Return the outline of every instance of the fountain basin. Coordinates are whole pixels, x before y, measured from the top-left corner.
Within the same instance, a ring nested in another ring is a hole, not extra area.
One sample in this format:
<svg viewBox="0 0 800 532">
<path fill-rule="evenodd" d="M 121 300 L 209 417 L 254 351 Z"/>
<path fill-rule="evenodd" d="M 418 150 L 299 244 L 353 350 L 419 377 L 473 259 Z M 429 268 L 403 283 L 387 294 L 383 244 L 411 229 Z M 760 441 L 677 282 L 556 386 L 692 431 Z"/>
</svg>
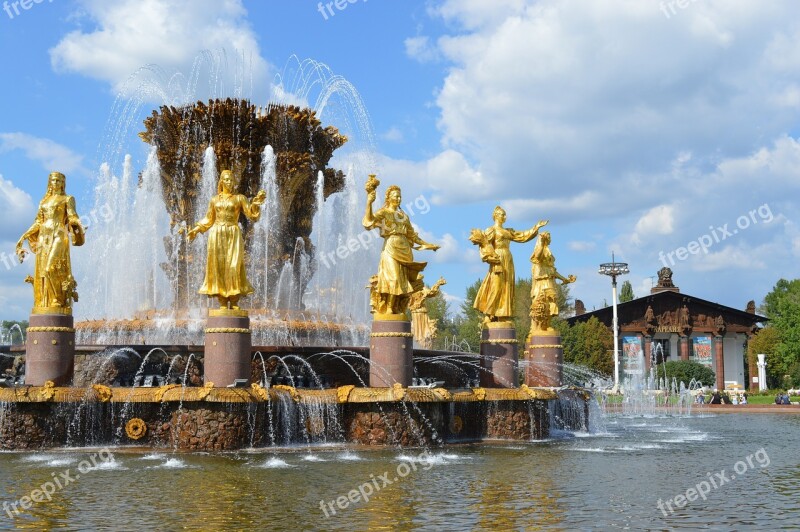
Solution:
<svg viewBox="0 0 800 532">
<path fill-rule="evenodd" d="M 301 444 L 345 443 L 381 446 L 422 446 L 440 443 L 473 442 L 489 440 L 535 440 L 549 437 L 552 412 L 564 409 L 562 403 L 570 403 L 577 414 L 573 420 L 577 428 L 587 428 L 590 395 L 580 390 L 535 389 L 524 386 L 512 389 L 475 388 L 471 389 L 366 388 L 349 385 L 325 390 L 300 389 L 288 386 L 274 386 L 268 389 L 255 384 L 247 388 L 186 387 L 173 385 L 151 388 L 115 388 L 99 385 L 83 388 L 57 387 L 49 383 L 43 387 L 0 388 L 0 450 L 36 449 L 69 446 L 132 445 L 192 451 L 224 451 L 264 446 L 291 446 Z"/>
</svg>

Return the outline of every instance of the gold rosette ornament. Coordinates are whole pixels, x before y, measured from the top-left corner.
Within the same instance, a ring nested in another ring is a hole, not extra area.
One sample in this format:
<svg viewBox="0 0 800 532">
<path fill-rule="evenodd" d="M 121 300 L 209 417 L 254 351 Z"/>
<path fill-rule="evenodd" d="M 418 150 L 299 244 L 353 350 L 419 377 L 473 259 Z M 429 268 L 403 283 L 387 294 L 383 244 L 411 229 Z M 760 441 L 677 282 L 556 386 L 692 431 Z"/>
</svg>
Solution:
<svg viewBox="0 0 800 532">
<path fill-rule="evenodd" d="M 147 427 L 145 422 L 139 418 L 133 418 L 128 421 L 125 427 L 126 433 L 129 438 L 133 440 L 138 440 L 145 436 L 147 431 Z"/>
<path fill-rule="evenodd" d="M 108 402 L 111 400 L 113 393 L 111 389 L 107 386 L 100 384 L 96 384 L 92 385 L 93 391 L 94 389 L 95 396 L 99 402 Z"/>
</svg>

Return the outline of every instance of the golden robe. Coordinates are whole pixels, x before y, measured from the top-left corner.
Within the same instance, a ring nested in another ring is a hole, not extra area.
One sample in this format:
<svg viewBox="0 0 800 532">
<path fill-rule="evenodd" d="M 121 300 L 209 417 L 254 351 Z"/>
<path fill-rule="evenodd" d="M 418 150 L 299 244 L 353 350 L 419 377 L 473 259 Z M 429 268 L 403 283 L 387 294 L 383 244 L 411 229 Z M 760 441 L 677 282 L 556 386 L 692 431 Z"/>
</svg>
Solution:
<svg viewBox="0 0 800 532">
<path fill-rule="evenodd" d="M 247 280 L 244 262 L 244 244 L 238 218 L 243 214 L 252 221 L 257 221 L 260 217 L 260 207 L 256 205 L 251 206 L 244 195 L 234 194 L 219 194 L 211 199 L 206 217 L 197 224 L 202 233 L 208 231 L 206 272 L 204 281 L 199 293 L 214 296 L 230 297 L 235 296 L 243 296 L 253 292 L 253 288 Z"/>
<path fill-rule="evenodd" d="M 473 307 L 485 315 L 496 317 L 500 319 L 511 318 L 514 314 L 515 282 L 515 275 L 513 259 L 510 249 L 510 242 L 525 243 L 534 238 L 537 233 L 534 229 L 519 232 L 512 229 L 490 227 L 484 231 L 485 238 L 500 260 L 498 265 L 490 265 L 489 271 L 483 281 L 477 293 Z M 484 254 L 482 248 L 482 259 Z"/>
<path fill-rule="evenodd" d="M 58 194 L 43 199 L 39 206 L 36 219 L 22 239 L 28 239 L 31 250 L 36 254 L 33 279 L 35 307 L 51 308 L 56 307 L 70 308 L 76 286 L 71 269 L 69 234 L 72 230 L 75 245 L 83 245 L 84 236 L 79 217 L 76 211 L 75 200 L 73 196 Z"/>
<path fill-rule="evenodd" d="M 426 266 L 428 262 L 414 262 L 412 251 L 412 243 L 416 241 L 418 237 L 407 215 L 402 211 L 398 210 L 393 212 L 387 208 L 382 208 L 373 214 L 374 222 L 367 229 L 379 228 L 381 237 L 385 239 L 379 261 L 377 285 L 374 290 L 379 294 L 387 294 L 396 296 L 411 295 L 415 290 L 411 284 L 418 279 L 419 274 Z"/>
<path fill-rule="evenodd" d="M 558 294 L 558 288 L 556 282 L 555 258 L 547 245 L 538 253 L 531 256 L 532 268 L 532 285 L 531 294 L 532 300 L 534 302 L 539 294 L 549 289 L 554 297 Z"/>
</svg>

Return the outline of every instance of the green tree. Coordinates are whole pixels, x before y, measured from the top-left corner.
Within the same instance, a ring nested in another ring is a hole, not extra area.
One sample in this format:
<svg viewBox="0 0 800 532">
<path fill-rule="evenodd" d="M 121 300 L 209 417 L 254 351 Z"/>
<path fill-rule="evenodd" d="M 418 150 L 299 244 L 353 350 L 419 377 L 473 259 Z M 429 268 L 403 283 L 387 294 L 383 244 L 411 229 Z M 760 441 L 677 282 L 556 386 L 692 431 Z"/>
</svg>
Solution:
<svg viewBox="0 0 800 532">
<path fill-rule="evenodd" d="M 610 375 L 614 370 L 613 351 L 613 335 L 609 329 L 593 316 L 589 320 L 577 323 L 570 327 L 566 321 L 560 320 L 556 325 L 561 334 L 564 351 L 564 361 L 585 366 L 606 375 Z"/>
<path fill-rule="evenodd" d="M 458 336 L 458 325 L 450 310 L 450 305 L 445 298 L 443 293 L 441 292 L 435 296 L 424 301 L 430 319 L 436 320 L 436 325 L 437 333 L 432 345 L 433 349 L 444 349 L 448 342 L 452 342 L 453 338 Z"/>
<path fill-rule="evenodd" d="M 664 363 L 662 368 L 659 369 L 659 375 L 665 375 L 669 384 L 674 377 L 678 384 L 683 383 L 687 386 L 694 380 L 701 383 L 706 386 L 713 386 L 715 383 L 715 373 L 711 368 L 697 362 L 691 361 L 680 360 L 678 361 L 668 361 Z"/>
<path fill-rule="evenodd" d="M 768 381 L 772 386 L 785 387 L 793 385 L 795 378 L 791 376 L 794 372 L 800 379 L 800 279 L 789 281 L 780 278 L 771 292 L 766 295 L 761 310 L 770 320 L 770 326 L 764 329 L 775 328 L 779 341 L 774 346 L 774 352 L 767 365 L 768 375 Z M 789 374 L 788 380 L 783 378 Z"/>
<path fill-rule="evenodd" d="M 460 340 L 464 340 L 469 344 L 471 351 L 477 353 L 480 348 L 482 314 L 472 307 L 481 283 L 480 279 L 467 288 L 465 296 L 465 301 L 462 303 L 461 308 L 464 318 L 460 321 L 458 328 L 458 336 Z"/>
<path fill-rule="evenodd" d="M 748 342 L 747 348 L 748 366 L 752 367 L 756 367 L 757 359 L 758 354 L 767 354 L 767 381 L 768 387 L 775 387 L 780 386 L 781 377 L 786 373 L 777 365 L 772 363 L 776 353 L 777 347 L 781 342 L 780 336 L 780 332 L 775 326 L 767 326 L 756 333 Z"/>
<path fill-rule="evenodd" d="M 620 303 L 624 303 L 632 300 L 636 297 L 633 291 L 632 285 L 631 285 L 630 281 L 626 280 L 623 284 L 620 292 L 619 299 Z"/>
</svg>

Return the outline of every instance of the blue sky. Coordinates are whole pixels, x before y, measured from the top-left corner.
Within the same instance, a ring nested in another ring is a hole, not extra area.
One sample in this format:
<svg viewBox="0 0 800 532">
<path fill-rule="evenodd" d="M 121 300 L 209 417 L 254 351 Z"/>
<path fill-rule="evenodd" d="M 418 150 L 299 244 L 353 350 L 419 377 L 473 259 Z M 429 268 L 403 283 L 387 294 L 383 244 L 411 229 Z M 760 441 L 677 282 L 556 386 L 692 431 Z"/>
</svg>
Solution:
<svg viewBox="0 0 800 532">
<path fill-rule="evenodd" d="M 155 70 L 135 71 L 158 64 L 165 80 L 177 72 L 187 76 L 203 50 L 225 55 L 232 66 L 242 57 L 247 67 L 222 69 L 225 90 L 201 85 L 195 92 L 200 97 L 236 90 L 262 104 L 271 97 L 276 74 L 286 73 L 291 56 L 316 60 L 353 84 L 368 114 L 371 139 L 336 122 L 337 112 L 323 113 L 323 120 L 361 138 L 349 152 L 365 151 L 384 183 L 400 183 L 408 200 L 423 194 L 430 202 L 430 212 L 415 219 L 427 237 L 444 245 L 436 255 L 426 253 L 426 278 L 447 277 L 446 291 L 455 303 L 486 270 L 467 238 L 470 227 L 489 227 L 494 204 L 506 206 L 509 226 L 522 229 L 548 218 L 559 271 L 579 276 L 571 292 L 591 309 L 610 299 L 609 281 L 597 274 L 597 265 L 610 259 L 611 252 L 629 263 L 635 294 L 645 295 L 658 268 L 669 264 L 682 291 L 742 309 L 750 298 L 759 302 L 780 277 L 797 278 L 800 255 L 798 192 L 800 185 L 800 9 L 794 1 L 701 0 L 680 6 L 657 0 L 611 0 L 590 3 L 579 0 L 392 0 L 359 0 L 326 8 L 313 1 L 189 0 L 46 0 L 0 12 L 0 217 L 0 306 L 0 319 L 25 318 L 31 304 L 30 287 L 22 282 L 31 264 L 8 268 L 17 237 L 31 223 L 49 171 L 63 170 L 81 211 L 90 211 L 101 162 L 120 174 L 121 156 L 130 152 L 137 173 L 143 166 L 147 148 L 135 137 L 142 119 L 163 101 L 132 89 Z M 132 96 L 144 97 L 140 112 L 119 144 L 109 146 L 108 125 L 119 119 L 119 105 Z M 516 245 L 517 274 L 527 277 L 533 243 Z M 236 82 L 236 72 L 246 72 L 247 82 Z"/>
</svg>

